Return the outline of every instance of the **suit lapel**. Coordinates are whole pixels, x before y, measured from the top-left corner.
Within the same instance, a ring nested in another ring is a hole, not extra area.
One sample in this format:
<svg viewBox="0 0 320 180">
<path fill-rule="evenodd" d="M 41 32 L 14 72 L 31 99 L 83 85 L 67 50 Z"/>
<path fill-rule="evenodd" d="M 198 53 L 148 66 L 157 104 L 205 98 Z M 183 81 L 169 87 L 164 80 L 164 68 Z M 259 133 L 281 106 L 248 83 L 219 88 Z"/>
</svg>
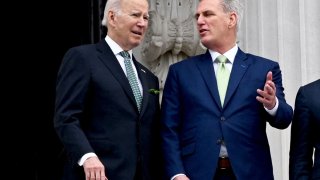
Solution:
<svg viewBox="0 0 320 180">
<path fill-rule="evenodd" d="M 202 76 L 206 83 L 210 93 L 213 98 L 218 106 L 221 108 L 221 105 L 216 80 L 215 74 L 213 66 L 213 62 L 210 54 L 208 50 L 207 51 L 205 54 L 201 55 L 199 61 L 195 61 L 200 72 Z"/>
<path fill-rule="evenodd" d="M 242 51 L 239 48 L 233 64 L 232 71 L 230 75 L 230 77 L 227 90 L 226 97 L 224 102 L 224 106 L 226 106 L 230 100 L 232 96 L 235 92 L 242 78 L 246 72 L 249 67 L 251 63 L 247 59 L 247 58 L 246 54 Z"/>
<path fill-rule="evenodd" d="M 110 71 L 113 75 L 118 81 L 121 86 L 123 87 L 124 91 L 134 106 L 136 106 L 136 104 L 133 93 L 132 91 L 128 80 L 120 65 L 112 51 L 109 46 L 105 41 L 106 40 L 103 40 L 98 43 L 97 44 L 97 51 L 101 53 L 98 54 L 98 57 L 103 63 Z"/>
<path fill-rule="evenodd" d="M 146 111 L 147 107 L 148 97 L 149 99 L 148 92 L 149 94 L 148 86 L 149 88 L 147 80 L 146 75 L 147 70 L 143 67 L 136 61 L 134 57 L 133 56 L 133 61 L 135 65 L 137 72 L 138 75 L 142 86 L 143 96 L 142 102 L 140 115 L 141 115 Z"/>
</svg>

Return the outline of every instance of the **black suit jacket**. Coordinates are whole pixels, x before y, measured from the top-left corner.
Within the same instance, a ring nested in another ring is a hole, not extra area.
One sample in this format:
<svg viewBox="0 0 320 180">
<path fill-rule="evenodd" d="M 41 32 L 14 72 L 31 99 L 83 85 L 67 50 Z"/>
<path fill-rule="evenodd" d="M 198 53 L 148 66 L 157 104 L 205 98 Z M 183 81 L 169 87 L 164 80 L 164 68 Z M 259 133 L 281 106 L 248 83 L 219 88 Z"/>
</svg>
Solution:
<svg viewBox="0 0 320 180">
<path fill-rule="evenodd" d="M 135 172 L 138 159 L 141 160 L 142 168 L 145 180 L 153 179 L 160 174 L 154 174 L 156 163 L 159 163 L 160 153 L 158 153 L 159 137 L 158 129 L 159 127 L 159 95 L 148 92 L 151 89 L 159 89 L 158 78 L 133 58 L 143 89 L 143 100 L 141 113 L 139 113 L 135 103 L 134 96 L 126 76 L 112 51 L 106 42 L 103 39 L 101 42 L 91 45 L 84 45 L 70 49 L 65 55 L 58 74 L 56 89 L 56 108 L 54 120 L 54 125 L 57 133 L 62 142 L 69 158 L 65 167 L 64 179 L 85 179 L 83 167 L 79 167 L 77 163 L 82 156 L 90 151 L 96 153 L 104 165 L 106 170 L 106 174 L 109 180 L 128 180 L 133 179 Z"/>
<path fill-rule="evenodd" d="M 316 81 L 304 86 L 300 87 L 296 97 L 295 107 L 294 114 L 294 118 L 292 123 L 291 134 L 290 161 L 290 180 L 299 180 L 320 179 L 320 96 L 320 79 Z M 314 162 L 312 157 L 314 151 Z"/>
</svg>

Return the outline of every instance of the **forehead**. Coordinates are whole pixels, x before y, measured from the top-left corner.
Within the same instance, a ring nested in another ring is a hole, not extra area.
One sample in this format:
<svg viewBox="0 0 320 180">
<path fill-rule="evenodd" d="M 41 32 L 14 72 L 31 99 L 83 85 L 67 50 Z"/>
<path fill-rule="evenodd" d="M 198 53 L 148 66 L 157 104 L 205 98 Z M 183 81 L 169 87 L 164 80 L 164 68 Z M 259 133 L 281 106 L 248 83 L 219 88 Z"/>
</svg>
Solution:
<svg viewBox="0 0 320 180">
<path fill-rule="evenodd" d="M 125 11 L 135 11 L 144 12 L 142 13 L 148 12 L 148 2 L 145 0 L 122 0 L 121 5 L 122 9 Z"/>
<path fill-rule="evenodd" d="M 197 8 L 197 12 L 199 12 L 200 10 L 200 12 L 212 10 L 219 9 L 221 6 L 220 2 L 222 1 L 220 0 L 203 0 L 201 1 L 200 1 Z"/>
</svg>

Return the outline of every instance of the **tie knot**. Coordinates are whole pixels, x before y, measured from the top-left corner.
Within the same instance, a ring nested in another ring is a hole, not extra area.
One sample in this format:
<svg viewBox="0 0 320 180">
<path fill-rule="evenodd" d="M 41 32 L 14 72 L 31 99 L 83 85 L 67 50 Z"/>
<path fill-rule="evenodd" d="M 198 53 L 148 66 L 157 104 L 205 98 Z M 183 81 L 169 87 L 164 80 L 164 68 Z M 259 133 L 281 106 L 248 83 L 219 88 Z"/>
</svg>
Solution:
<svg viewBox="0 0 320 180">
<path fill-rule="evenodd" d="M 121 52 L 120 53 L 120 54 L 123 58 L 130 59 L 130 55 L 127 51 L 123 51 Z"/>
<path fill-rule="evenodd" d="M 227 57 L 223 55 L 219 55 L 216 59 L 221 63 L 226 63 L 227 59 Z"/>
</svg>

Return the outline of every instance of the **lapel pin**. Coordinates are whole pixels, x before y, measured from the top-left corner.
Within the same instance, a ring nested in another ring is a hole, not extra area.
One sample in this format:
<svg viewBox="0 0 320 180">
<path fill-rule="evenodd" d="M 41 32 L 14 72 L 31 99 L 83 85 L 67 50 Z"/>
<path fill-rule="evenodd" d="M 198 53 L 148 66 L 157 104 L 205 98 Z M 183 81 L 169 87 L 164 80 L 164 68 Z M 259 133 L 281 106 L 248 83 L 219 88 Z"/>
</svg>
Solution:
<svg viewBox="0 0 320 180">
<path fill-rule="evenodd" d="M 147 72 L 143 69 L 140 70 L 145 73 Z"/>
</svg>

